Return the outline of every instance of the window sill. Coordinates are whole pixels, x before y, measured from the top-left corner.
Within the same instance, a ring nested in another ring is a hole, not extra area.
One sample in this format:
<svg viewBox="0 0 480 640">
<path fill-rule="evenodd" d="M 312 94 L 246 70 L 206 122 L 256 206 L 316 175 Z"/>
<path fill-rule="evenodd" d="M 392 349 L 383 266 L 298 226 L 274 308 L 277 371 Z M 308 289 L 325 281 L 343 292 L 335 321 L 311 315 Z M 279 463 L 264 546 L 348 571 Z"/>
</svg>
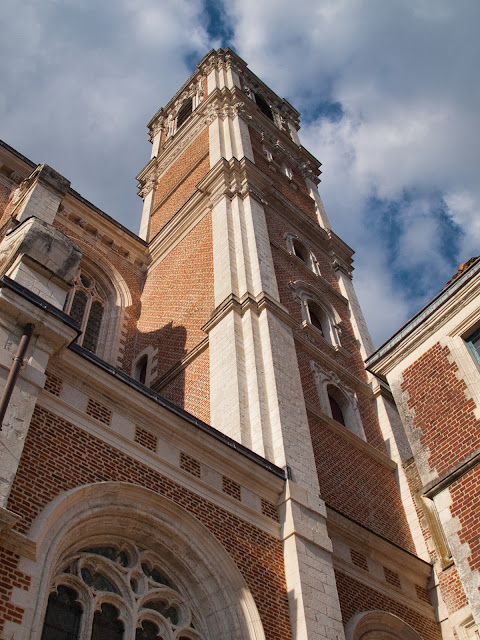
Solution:
<svg viewBox="0 0 480 640">
<path fill-rule="evenodd" d="M 333 344 L 326 338 L 324 336 L 320 330 L 315 327 L 309 322 L 303 319 L 302 324 L 303 329 L 313 338 L 318 341 L 323 345 L 327 346 L 333 352 L 342 354 L 345 358 L 350 358 L 351 354 L 338 344 Z"/>
</svg>

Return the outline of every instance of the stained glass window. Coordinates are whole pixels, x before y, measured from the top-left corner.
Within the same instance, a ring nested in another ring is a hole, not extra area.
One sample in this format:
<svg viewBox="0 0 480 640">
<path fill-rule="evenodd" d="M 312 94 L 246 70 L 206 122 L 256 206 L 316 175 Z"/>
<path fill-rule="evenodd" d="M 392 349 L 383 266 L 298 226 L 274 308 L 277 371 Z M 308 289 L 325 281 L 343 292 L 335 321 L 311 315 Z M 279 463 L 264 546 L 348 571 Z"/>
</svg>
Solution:
<svg viewBox="0 0 480 640">
<path fill-rule="evenodd" d="M 124 543 L 117 545 L 88 547 L 65 558 L 56 581 L 67 581 L 69 586 L 61 584 L 50 595 L 44 622 L 42 640 L 166 640 L 174 637 L 186 640 L 205 640 L 200 632 L 199 619 L 174 583 L 174 577 L 167 576 L 161 565 L 161 559 L 149 551 L 141 549 L 130 543 Z M 84 603 L 88 602 L 88 606 L 82 607 L 78 600 Z"/>
<path fill-rule="evenodd" d="M 74 280 L 74 286 L 65 306 L 65 311 L 80 324 L 82 333 L 76 341 L 90 351 L 95 352 L 97 348 L 100 336 L 105 307 L 106 296 L 98 282 L 92 277 L 81 271 Z"/>
<path fill-rule="evenodd" d="M 73 589 L 60 585 L 56 591 L 50 595 L 47 608 L 41 640 L 77 640 L 79 637 L 79 631 L 82 612 L 82 607 L 77 601 L 78 594 Z"/>
</svg>

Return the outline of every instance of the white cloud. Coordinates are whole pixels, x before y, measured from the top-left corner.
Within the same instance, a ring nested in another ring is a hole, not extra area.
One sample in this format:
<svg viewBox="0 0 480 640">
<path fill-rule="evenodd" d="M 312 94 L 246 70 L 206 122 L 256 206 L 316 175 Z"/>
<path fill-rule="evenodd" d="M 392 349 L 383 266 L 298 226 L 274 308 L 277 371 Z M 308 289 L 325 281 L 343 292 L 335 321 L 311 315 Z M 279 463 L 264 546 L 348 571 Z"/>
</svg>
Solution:
<svg viewBox="0 0 480 640">
<path fill-rule="evenodd" d="M 414 306 L 433 296 L 454 271 L 454 263 L 479 253 L 480 229 L 480 188 L 478 180 L 480 150 L 475 133 L 479 128 L 480 98 L 476 65 L 480 48 L 475 26 L 480 16 L 480 4 L 464 0 L 452 6 L 449 0 L 401 0 L 386 3 L 382 0 L 296 1 L 294 12 L 286 1 L 236 0 L 228 5 L 236 25 L 236 49 L 273 89 L 289 98 L 295 106 L 308 110 L 324 100 L 341 103 L 344 117 L 335 123 L 320 119 L 303 128 L 302 142 L 324 163 L 320 191 L 335 231 L 357 250 L 356 262 L 361 302 L 370 318 L 384 301 L 385 283 L 379 283 L 372 265 L 380 263 L 390 272 L 390 309 L 415 311 Z M 390 225 L 378 225 L 371 198 L 380 199 L 385 209 L 391 209 Z M 387 310 L 391 332 L 406 318 L 395 319 Z M 365 283 L 365 273 L 373 280 L 378 296 Z M 414 269 L 420 269 L 421 276 L 413 280 Z M 451 243 L 444 242 L 448 233 L 453 234 Z"/>
<path fill-rule="evenodd" d="M 303 127 L 301 140 L 324 163 L 320 190 L 335 231 L 356 250 L 356 277 L 367 316 L 377 314 L 379 296 L 390 295 L 383 325 L 396 330 L 395 312 L 413 311 L 420 292 L 409 292 L 408 271 L 431 263 L 436 276 L 422 281 L 425 296 L 433 295 L 458 262 L 478 253 L 480 239 L 478 167 L 480 163 L 480 146 L 476 141 L 480 108 L 480 86 L 476 80 L 480 45 L 476 31 L 480 15 L 480 3 L 458 0 L 453 8 L 450 0 L 297 0 L 294 6 L 288 0 L 231 0 L 223 5 L 234 26 L 234 45 L 253 71 L 300 110 L 312 113 L 321 101 L 340 102 L 344 116 L 334 123 L 320 118 Z M 191 71 L 185 60 L 200 59 L 219 39 L 207 33 L 203 0 L 118 0 L 115 4 L 99 0 L 25 0 L 20 11 L 17 2 L 6 0 L 2 7 L 3 32 L 0 41 L 0 136 L 36 162 L 46 161 L 73 181 L 73 187 L 134 230 L 138 224 L 141 201 L 136 197 L 134 176 L 150 158 L 144 123 L 179 89 Z M 372 197 L 380 199 L 385 210 L 393 212 L 384 223 L 380 209 L 372 209 Z M 386 272 L 381 282 L 374 278 L 379 264 Z M 403 265 L 408 275 L 399 283 L 397 274 Z M 449 231 L 456 236 L 449 245 L 443 240 Z M 364 285 L 366 276 L 372 278 L 370 287 Z"/>
</svg>

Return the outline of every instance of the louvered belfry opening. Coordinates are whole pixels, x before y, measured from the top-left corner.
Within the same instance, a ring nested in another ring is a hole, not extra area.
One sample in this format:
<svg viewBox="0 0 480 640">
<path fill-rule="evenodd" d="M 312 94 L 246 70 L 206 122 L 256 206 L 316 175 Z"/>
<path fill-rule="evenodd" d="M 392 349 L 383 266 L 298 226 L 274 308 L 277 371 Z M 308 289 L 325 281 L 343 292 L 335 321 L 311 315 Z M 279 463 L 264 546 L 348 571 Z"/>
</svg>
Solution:
<svg viewBox="0 0 480 640">
<path fill-rule="evenodd" d="M 193 110 L 193 102 L 191 97 L 184 100 L 179 110 L 177 117 L 177 129 L 181 127 L 191 115 Z"/>
</svg>

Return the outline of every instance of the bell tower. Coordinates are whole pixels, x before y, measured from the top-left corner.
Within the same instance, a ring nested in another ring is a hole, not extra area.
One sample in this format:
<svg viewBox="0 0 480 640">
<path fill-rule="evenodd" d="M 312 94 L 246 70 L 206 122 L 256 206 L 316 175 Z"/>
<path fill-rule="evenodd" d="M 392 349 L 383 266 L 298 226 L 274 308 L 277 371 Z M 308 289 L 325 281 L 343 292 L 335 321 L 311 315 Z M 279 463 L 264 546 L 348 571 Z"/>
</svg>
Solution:
<svg viewBox="0 0 480 640">
<path fill-rule="evenodd" d="M 232 50 L 210 51 L 180 90 L 148 123 L 153 156 L 138 177 L 144 204 L 140 234 L 149 243 L 150 262 L 143 292 L 136 353 L 139 359 L 149 354 L 149 382 L 156 391 L 233 439 L 285 470 L 287 479 L 283 502 L 279 507 L 292 628 L 296 639 L 328 638 L 338 640 L 344 636 L 328 509 L 387 539 L 394 528 L 393 543 L 411 552 L 414 548 L 404 511 L 385 516 L 388 501 L 399 500 L 393 462 L 387 454 L 384 439 L 391 431 L 394 411 L 364 371 L 363 358 L 373 349 L 352 284 L 352 250 L 332 231 L 317 188 L 320 163 L 299 143 L 299 113 L 262 82 Z M 352 471 L 351 459 L 359 465 Z M 416 527 L 414 514 L 409 524 Z"/>
</svg>

